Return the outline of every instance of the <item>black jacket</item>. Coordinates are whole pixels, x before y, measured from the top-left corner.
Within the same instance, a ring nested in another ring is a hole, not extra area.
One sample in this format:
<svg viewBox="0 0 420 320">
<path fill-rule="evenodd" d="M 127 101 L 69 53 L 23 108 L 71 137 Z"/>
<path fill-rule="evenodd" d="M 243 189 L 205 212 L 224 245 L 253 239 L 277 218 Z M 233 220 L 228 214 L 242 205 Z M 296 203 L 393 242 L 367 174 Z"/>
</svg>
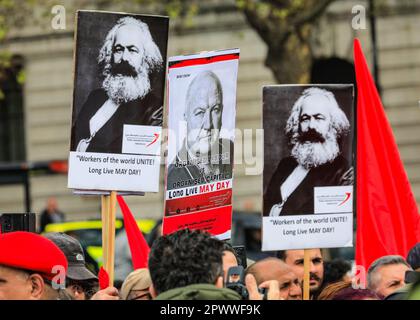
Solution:
<svg viewBox="0 0 420 320">
<path fill-rule="evenodd" d="M 233 150 L 234 147 L 232 141 L 227 139 L 219 139 L 218 148 L 219 146 L 219 154 L 228 153 L 229 159 L 224 161 L 220 160 L 218 165 L 221 176 L 221 179 L 212 179 L 202 174 L 197 166 L 188 161 L 190 161 L 184 140 L 183 146 L 172 163 L 168 166 L 167 185 L 167 190 L 169 190 L 203 184 L 232 178 Z M 176 184 L 182 181 L 184 185 L 179 187 Z M 185 185 L 187 182 L 192 184 L 189 185 Z M 187 163 L 187 165 L 183 164 Z"/>
<path fill-rule="evenodd" d="M 349 185 L 353 183 L 352 173 L 350 179 L 345 179 L 350 168 L 346 159 L 339 155 L 333 162 L 325 164 L 315 168 L 311 169 L 307 175 L 301 183 L 289 197 L 285 203 L 280 214 L 283 215 L 314 214 L 314 187 Z M 264 194 L 264 216 L 268 216 L 273 205 L 277 204 L 282 202 L 280 187 L 298 165 L 295 159 L 291 157 L 287 157 L 282 160 L 275 171 Z"/>
<path fill-rule="evenodd" d="M 87 152 L 116 153 L 122 153 L 123 124 L 161 126 L 163 113 L 162 99 L 157 97 L 151 92 L 142 99 L 138 99 L 119 106 L 117 110 L 113 115 L 97 133 L 90 143 L 86 151 Z M 72 129 L 71 146 L 71 151 L 76 151 L 77 146 L 81 139 L 88 139 L 90 136 L 89 121 L 103 104 L 108 100 L 108 96 L 103 89 L 98 89 L 91 93 L 79 113 Z"/>
</svg>

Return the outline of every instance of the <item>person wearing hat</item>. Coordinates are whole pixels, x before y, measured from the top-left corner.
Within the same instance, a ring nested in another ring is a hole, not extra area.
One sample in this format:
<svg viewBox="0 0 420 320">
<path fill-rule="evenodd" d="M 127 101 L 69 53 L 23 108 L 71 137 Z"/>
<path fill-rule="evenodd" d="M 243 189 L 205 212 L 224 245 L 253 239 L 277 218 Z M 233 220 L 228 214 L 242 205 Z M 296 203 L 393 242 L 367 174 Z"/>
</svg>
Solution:
<svg viewBox="0 0 420 320">
<path fill-rule="evenodd" d="M 45 237 L 55 243 L 59 247 L 66 257 L 68 262 L 68 270 L 66 280 L 66 290 L 73 296 L 75 300 L 89 300 L 98 290 L 98 286 L 99 284 L 97 276 L 86 267 L 86 261 L 82 246 L 78 240 L 64 233 L 54 232 L 44 234 Z"/>
<path fill-rule="evenodd" d="M 121 300 L 151 300 L 151 296 L 149 292 L 149 289 L 152 283 L 150 276 L 149 270 L 146 268 L 140 268 L 130 273 L 125 280 L 122 285 L 120 293 Z"/>
<path fill-rule="evenodd" d="M 67 259 L 61 250 L 51 241 L 37 234 L 28 232 L 19 231 L 2 234 L 0 234 L 0 300 L 49 300 L 68 299 L 70 298 L 63 289 L 68 266 Z"/>
</svg>

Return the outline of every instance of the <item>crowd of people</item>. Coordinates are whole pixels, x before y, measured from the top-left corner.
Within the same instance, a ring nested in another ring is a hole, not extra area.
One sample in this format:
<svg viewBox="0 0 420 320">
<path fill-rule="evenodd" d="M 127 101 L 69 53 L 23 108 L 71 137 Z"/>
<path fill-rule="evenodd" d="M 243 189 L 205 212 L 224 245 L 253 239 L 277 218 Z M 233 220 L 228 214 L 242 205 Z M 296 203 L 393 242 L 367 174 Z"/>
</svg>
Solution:
<svg viewBox="0 0 420 320">
<path fill-rule="evenodd" d="M 100 290 L 98 276 L 87 268 L 84 252 L 77 239 L 62 233 L 48 233 L 44 235 L 20 231 L 0 234 L 0 300 L 201 300 L 302 300 L 303 294 L 302 284 L 304 275 L 304 250 L 289 250 L 276 252 L 276 257 L 270 257 L 255 261 L 239 261 L 235 252 L 228 242 L 219 240 L 204 232 L 196 230 L 183 229 L 171 234 L 159 237 L 153 242 L 148 260 L 148 268 L 134 270 L 128 275 L 120 288 L 110 287 Z M 363 281 L 355 281 L 351 274 L 352 265 L 348 262 L 343 260 L 324 261 L 321 249 L 310 249 L 310 298 L 316 300 L 377 300 L 420 299 L 420 243 L 411 249 L 406 258 L 393 255 L 381 257 L 372 263 L 366 274 L 366 287 Z"/>
</svg>

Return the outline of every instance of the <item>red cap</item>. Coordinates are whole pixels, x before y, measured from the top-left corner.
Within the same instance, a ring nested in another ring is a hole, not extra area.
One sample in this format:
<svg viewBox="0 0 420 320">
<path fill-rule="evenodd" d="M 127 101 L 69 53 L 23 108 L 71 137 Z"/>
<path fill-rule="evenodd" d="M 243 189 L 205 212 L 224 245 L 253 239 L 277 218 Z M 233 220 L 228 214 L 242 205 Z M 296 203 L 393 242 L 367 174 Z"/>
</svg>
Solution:
<svg viewBox="0 0 420 320">
<path fill-rule="evenodd" d="M 2 234 L 0 234 L 0 265 L 36 272 L 47 279 L 51 280 L 58 275 L 60 271 L 64 269 L 67 275 L 68 262 L 64 254 L 53 242 L 46 238 L 34 233 L 18 231 Z"/>
</svg>

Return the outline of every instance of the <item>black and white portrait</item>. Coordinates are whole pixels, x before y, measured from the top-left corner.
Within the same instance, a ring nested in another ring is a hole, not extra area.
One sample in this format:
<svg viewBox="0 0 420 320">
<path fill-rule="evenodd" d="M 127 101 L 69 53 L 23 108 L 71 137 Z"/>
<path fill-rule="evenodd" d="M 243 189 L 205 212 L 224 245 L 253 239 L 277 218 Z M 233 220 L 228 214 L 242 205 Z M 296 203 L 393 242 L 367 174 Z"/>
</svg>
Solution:
<svg viewBox="0 0 420 320">
<path fill-rule="evenodd" d="M 82 152 L 122 153 L 124 125 L 162 126 L 165 73 L 168 30 L 168 18 L 164 17 L 132 15 L 100 12 L 80 11 L 77 17 L 76 52 L 75 85 L 73 101 L 73 116 L 71 138 L 71 151 Z"/>
<path fill-rule="evenodd" d="M 274 217 L 285 215 L 302 215 L 314 213 L 314 188 L 318 187 L 339 186 L 352 186 L 354 178 L 352 146 L 353 142 L 353 85 L 326 85 L 324 86 L 264 86 L 263 99 L 264 155 L 263 196 L 263 215 Z"/>
<path fill-rule="evenodd" d="M 203 184 L 232 178 L 233 144 L 232 140 L 220 136 L 223 122 L 228 120 L 232 121 L 235 115 L 234 106 L 230 105 L 225 106 L 224 99 L 225 93 L 219 76 L 213 71 L 205 70 L 194 75 L 188 85 L 185 96 L 185 105 L 181 109 L 182 119 L 186 124 L 186 135 L 177 148 L 176 155 L 168 167 L 167 186 L 168 190 L 180 188 L 198 184 Z"/>
</svg>

